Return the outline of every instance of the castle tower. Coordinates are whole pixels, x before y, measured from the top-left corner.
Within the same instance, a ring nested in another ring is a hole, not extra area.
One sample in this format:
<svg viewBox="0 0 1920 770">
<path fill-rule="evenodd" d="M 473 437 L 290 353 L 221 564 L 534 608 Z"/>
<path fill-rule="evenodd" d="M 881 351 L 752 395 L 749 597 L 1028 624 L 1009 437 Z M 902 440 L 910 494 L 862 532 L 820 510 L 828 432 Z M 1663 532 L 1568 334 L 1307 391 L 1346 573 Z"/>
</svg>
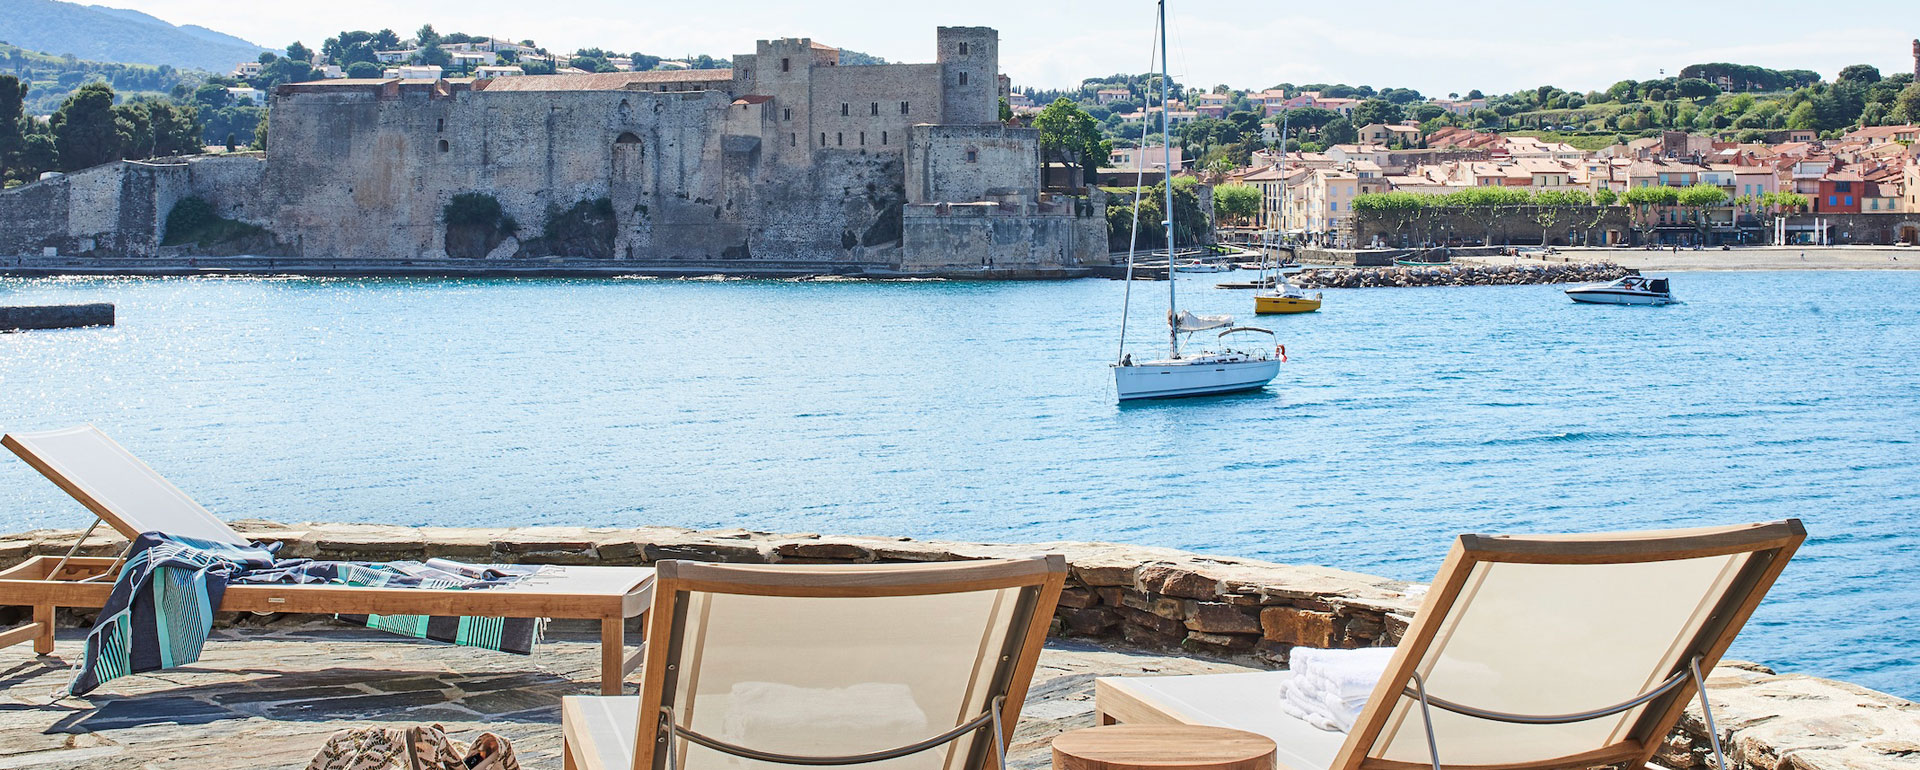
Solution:
<svg viewBox="0 0 1920 770">
<path fill-rule="evenodd" d="M 998 122 L 998 35 L 996 30 L 986 27 L 943 27 L 937 28 L 937 59 L 942 71 L 942 99 L 941 122 L 945 124 L 982 124 Z"/>
<path fill-rule="evenodd" d="M 1920 82 L 1920 39 L 1915 39 L 1912 43 L 1912 49 L 1914 61 L 1914 75 L 1916 82 Z"/>
</svg>

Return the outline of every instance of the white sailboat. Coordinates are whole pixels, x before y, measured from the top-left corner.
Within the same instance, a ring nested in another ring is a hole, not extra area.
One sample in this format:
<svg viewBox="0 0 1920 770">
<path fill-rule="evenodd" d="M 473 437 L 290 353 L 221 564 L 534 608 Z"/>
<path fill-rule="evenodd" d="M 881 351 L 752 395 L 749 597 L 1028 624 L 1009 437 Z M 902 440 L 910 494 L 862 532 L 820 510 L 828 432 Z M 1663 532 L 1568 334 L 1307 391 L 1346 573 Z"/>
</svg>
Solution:
<svg viewBox="0 0 1920 770">
<path fill-rule="evenodd" d="M 1273 336 L 1272 331 L 1251 327 L 1234 327 L 1231 316 L 1200 316 L 1177 310 L 1177 271 L 1168 271 L 1168 300 L 1169 352 L 1167 358 L 1136 363 L 1125 350 L 1125 309 L 1123 313 L 1120 359 L 1113 367 L 1119 401 L 1219 394 L 1262 388 L 1277 376 L 1282 349 L 1276 346 L 1272 356 L 1262 347 L 1250 350 L 1237 350 L 1223 347 L 1227 335 L 1251 333 Z M 1169 256 L 1175 253 L 1173 219 L 1173 179 L 1177 170 L 1171 165 L 1169 110 L 1161 109 L 1165 175 L 1164 225 Z M 1160 0 L 1158 7 L 1159 54 L 1163 106 L 1170 102 L 1170 86 L 1166 58 L 1165 0 Z M 1181 352 L 1182 335 L 1224 328 L 1216 337 L 1222 349 Z M 1130 305 L 1134 249 L 1129 247 L 1127 291 Z M 1134 240 L 1138 231 L 1138 189 L 1136 185 Z"/>
</svg>

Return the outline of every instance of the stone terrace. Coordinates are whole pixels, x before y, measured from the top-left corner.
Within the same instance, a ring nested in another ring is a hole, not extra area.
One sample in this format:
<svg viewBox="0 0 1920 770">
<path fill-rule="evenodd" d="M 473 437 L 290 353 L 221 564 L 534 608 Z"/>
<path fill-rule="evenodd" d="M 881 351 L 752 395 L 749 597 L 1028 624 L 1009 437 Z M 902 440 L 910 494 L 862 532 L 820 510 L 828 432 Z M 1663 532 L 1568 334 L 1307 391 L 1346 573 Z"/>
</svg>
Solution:
<svg viewBox="0 0 1920 770">
<path fill-rule="evenodd" d="M 572 528 L 481 529 L 241 522 L 236 528 L 252 537 L 282 541 L 285 556 L 380 560 L 442 557 L 477 562 L 635 565 L 666 559 L 798 563 L 955 560 L 1041 552 L 1066 554 L 1073 571 L 1016 740 L 1022 768 L 1047 764 L 1046 739 L 1058 731 L 1091 724 L 1091 678 L 1102 675 L 1209 672 L 1283 666 L 1291 646 L 1338 647 L 1394 643 L 1417 608 L 1425 587 L 1351 572 L 1204 556 L 1174 550 L 1091 543 L 998 545 L 663 528 L 612 530 Z M 82 644 L 79 630 L 64 631 L 55 657 L 37 660 L 24 645 L 0 651 L 0 770 L 18 767 L 127 767 L 201 765 L 215 751 L 235 766 L 301 767 L 328 732 L 350 724 L 439 722 L 459 731 L 493 730 L 513 740 L 529 767 L 558 767 L 557 698 L 593 692 L 595 649 L 586 635 L 561 637 L 526 658 L 416 642 L 358 643 L 373 634 L 296 616 L 248 617 L 218 633 L 198 665 L 110 683 L 96 698 L 50 702 Z M 1717 668 L 1709 685 L 1728 750 L 1740 770 L 1920 768 L 1920 705 L 1842 682 L 1774 673 L 1746 663 Z M 1703 723 L 1692 711 L 1661 751 L 1660 761 L 1678 770 L 1704 769 L 1712 763 Z M 74 544 L 78 531 L 44 531 L 0 536 L 0 568 L 36 554 L 61 554 Z M 125 547 L 117 536 L 94 536 L 81 552 L 113 556 Z M 62 618 L 77 625 L 91 620 L 81 614 Z"/>
</svg>

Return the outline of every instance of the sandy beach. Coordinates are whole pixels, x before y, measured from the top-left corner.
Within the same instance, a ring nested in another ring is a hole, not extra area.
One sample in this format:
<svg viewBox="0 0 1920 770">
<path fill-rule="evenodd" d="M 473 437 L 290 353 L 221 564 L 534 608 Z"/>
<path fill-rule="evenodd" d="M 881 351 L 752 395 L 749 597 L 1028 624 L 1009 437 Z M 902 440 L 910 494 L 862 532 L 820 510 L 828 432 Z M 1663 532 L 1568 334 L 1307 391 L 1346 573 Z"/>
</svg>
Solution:
<svg viewBox="0 0 1920 770">
<path fill-rule="evenodd" d="M 1920 248 L 1877 246 L 1774 247 L 1774 246 L 1736 248 L 1724 251 L 1719 249 L 1650 251 L 1639 249 L 1580 248 L 1560 248 L 1555 258 L 1568 258 L 1575 261 L 1609 261 L 1633 269 L 1675 271 L 1698 270 L 1747 270 L 1920 269 Z M 1520 259 L 1521 263 L 1534 260 Z"/>
</svg>

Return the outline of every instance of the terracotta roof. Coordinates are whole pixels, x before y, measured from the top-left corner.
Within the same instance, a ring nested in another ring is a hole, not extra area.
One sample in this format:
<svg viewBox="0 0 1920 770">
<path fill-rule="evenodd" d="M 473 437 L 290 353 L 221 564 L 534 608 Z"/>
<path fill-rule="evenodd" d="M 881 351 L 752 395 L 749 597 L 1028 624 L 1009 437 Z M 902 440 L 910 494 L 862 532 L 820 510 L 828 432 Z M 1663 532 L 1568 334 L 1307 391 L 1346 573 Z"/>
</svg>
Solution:
<svg viewBox="0 0 1920 770">
<path fill-rule="evenodd" d="M 733 72 L 729 69 L 711 69 L 707 70 L 665 70 L 565 75 L 524 76 L 490 79 L 476 85 L 476 90 L 495 91 L 554 91 L 643 90 L 648 86 L 663 84 L 695 83 L 731 80 Z"/>
<path fill-rule="evenodd" d="M 840 50 L 835 47 L 816 42 L 811 42 L 810 47 L 815 50 Z"/>
<path fill-rule="evenodd" d="M 759 104 L 771 101 L 774 97 L 770 95 L 756 95 L 742 96 L 731 103 L 737 105 L 742 105 Z"/>
</svg>

